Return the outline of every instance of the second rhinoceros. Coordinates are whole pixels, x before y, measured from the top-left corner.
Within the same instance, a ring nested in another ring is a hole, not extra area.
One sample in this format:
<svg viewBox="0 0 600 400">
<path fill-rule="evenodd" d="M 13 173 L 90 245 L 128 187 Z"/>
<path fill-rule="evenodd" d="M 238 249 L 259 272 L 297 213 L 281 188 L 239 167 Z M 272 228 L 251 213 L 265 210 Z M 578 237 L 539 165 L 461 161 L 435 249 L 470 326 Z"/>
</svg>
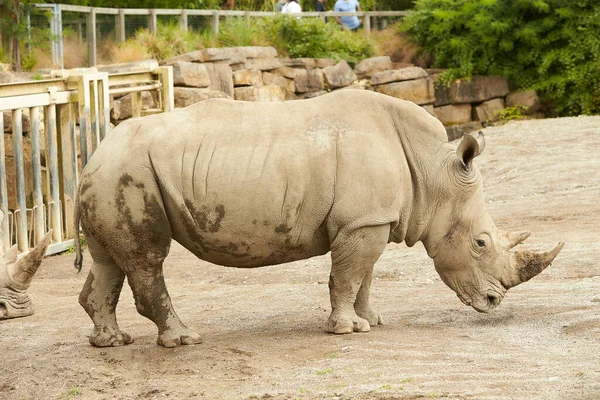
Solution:
<svg viewBox="0 0 600 400">
<path fill-rule="evenodd" d="M 443 281 L 456 292 L 461 301 L 484 313 L 499 305 L 508 289 L 532 278 L 549 265 L 562 248 L 562 242 L 550 252 L 508 251 L 529 236 L 527 232 L 511 233 L 498 230 L 486 210 L 481 177 L 472 160 L 485 148 L 483 134 L 465 136 L 457 148 L 448 143 L 445 129 L 439 121 L 415 104 L 372 92 L 344 90 L 310 100 L 274 103 L 255 103 L 213 99 L 175 112 L 130 120 L 118 126 L 101 144 L 82 173 L 76 210 L 76 225 L 80 220 L 94 264 L 78 299 L 95 324 L 89 342 L 97 347 L 130 344 L 133 338 L 119 329 L 114 311 L 126 275 L 139 312 L 158 326 L 158 344 L 168 347 L 201 342 L 200 336 L 181 322 L 174 310 L 163 278 L 163 264 L 173 238 L 202 260 L 225 266 L 251 268 L 305 259 L 331 251 L 330 296 L 332 311 L 324 329 L 333 333 L 366 332 L 383 321 L 368 301 L 374 265 L 389 242 L 423 243 Z M 81 253 L 79 249 L 75 265 L 81 268 Z"/>
</svg>

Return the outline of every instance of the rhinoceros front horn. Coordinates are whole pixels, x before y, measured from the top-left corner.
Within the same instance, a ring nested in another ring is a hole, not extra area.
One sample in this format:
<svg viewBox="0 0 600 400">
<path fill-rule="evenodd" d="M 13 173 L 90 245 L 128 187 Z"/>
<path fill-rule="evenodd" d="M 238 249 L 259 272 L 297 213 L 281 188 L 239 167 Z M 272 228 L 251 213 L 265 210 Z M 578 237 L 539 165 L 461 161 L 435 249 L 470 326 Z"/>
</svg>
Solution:
<svg viewBox="0 0 600 400">
<path fill-rule="evenodd" d="M 11 280 L 17 289 L 26 290 L 29 286 L 42 261 L 47 248 L 51 241 L 52 231 L 49 231 L 42 239 L 29 253 L 15 263 L 9 266 L 8 272 Z"/>
<path fill-rule="evenodd" d="M 549 266 L 563 248 L 565 242 L 561 242 L 552 250 L 547 252 L 519 251 L 511 253 L 510 262 L 510 275 L 505 285 L 510 288 L 518 285 L 529 280 L 540 273 Z"/>
</svg>

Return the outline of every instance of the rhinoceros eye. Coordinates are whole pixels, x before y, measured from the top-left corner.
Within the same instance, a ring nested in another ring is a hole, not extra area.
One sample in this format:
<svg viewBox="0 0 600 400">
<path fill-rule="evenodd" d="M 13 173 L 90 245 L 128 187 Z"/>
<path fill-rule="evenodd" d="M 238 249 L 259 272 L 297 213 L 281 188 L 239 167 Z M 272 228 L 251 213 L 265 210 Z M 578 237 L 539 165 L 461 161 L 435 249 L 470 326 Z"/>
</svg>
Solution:
<svg viewBox="0 0 600 400">
<path fill-rule="evenodd" d="M 486 245 L 485 241 L 481 239 L 477 239 L 476 242 L 476 244 L 480 247 L 485 247 Z"/>
</svg>

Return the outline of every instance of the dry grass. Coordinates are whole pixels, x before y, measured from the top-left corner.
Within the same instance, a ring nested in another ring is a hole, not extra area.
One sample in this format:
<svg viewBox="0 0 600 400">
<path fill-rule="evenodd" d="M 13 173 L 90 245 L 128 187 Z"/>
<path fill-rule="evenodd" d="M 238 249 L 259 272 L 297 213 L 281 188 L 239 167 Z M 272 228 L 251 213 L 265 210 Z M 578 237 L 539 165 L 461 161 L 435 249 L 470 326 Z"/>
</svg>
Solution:
<svg viewBox="0 0 600 400">
<path fill-rule="evenodd" d="M 146 48 L 141 45 L 140 44 L 130 40 L 120 44 L 118 44 L 113 41 L 105 41 L 102 46 L 98 55 L 99 63 L 103 64 L 122 63 L 145 60 L 151 58 Z"/>
<path fill-rule="evenodd" d="M 86 43 L 80 43 L 76 37 L 63 37 L 63 54 L 64 66 L 66 69 L 83 67 L 87 66 L 87 47 Z M 49 68 L 59 68 L 59 66 L 53 64 L 51 55 L 49 50 L 39 49 L 41 48 L 34 48 L 34 56 L 36 60 L 36 64 L 34 69 Z"/>
<path fill-rule="evenodd" d="M 379 31 L 374 30 L 371 34 L 371 38 L 375 43 L 375 56 L 381 56 L 388 55 L 395 63 L 407 63 L 416 65 L 424 68 L 431 66 L 431 57 L 425 54 L 421 54 L 417 46 L 409 42 L 399 31 L 397 23 L 383 30 Z"/>
</svg>

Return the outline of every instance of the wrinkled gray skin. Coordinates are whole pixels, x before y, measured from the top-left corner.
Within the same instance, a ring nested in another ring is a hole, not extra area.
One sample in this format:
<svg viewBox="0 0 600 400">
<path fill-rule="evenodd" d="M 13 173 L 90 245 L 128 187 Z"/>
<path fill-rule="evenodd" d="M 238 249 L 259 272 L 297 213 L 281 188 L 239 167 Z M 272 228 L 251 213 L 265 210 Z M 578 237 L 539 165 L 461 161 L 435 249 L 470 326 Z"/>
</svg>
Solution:
<svg viewBox="0 0 600 400">
<path fill-rule="evenodd" d="M 39 243 L 23 257 L 18 260 L 18 253 L 16 245 L 12 246 L 5 254 L 2 247 L 4 232 L 0 231 L 0 320 L 29 316 L 34 313 L 32 302 L 26 292 L 31 282 L 41 263 L 46 250 L 51 241 L 51 231 L 45 235 Z M 0 209 L 0 222 L 2 222 L 4 217 L 4 212 Z"/>
<path fill-rule="evenodd" d="M 388 242 L 405 242 L 410 246 L 421 240 L 445 283 L 456 292 L 463 302 L 485 313 L 499 304 L 508 289 L 540 273 L 560 251 L 562 244 L 549 253 L 509 252 L 510 248 L 524 240 L 529 233 L 508 234 L 497 229 L 485 209 L 481 175 L 471 162 L 483 149 L 483 135 L 465 137 L 457 150 L 447 142 L 445 130 L 441 123 L 415 104 L 372 92 L 345 90 L 310 100 L 278 103 L 251 103 L 218 99 L 204 102 L 174 112 L 131 120 L 119 125 L 102 143 L 83 172 L 75 220 L 80 220 L 94 261 L 79 300 L 95 324 L 89 341 L 95 346 L 113 346 L 131 343 L 133 339 L 118 328 L 114 310 L 126 275 L 139 313 L 157 323 L 159 344 L 168 347 L 201 342 L 200 335 L 184 326 L 174 311 L 164 281 L 162 266 L 173 238 L 201 259 L 220 265 L 251 268 L 299 260 L 331 252 L 332 265 L 329 284 L 332 310 L 325 329 L 334 333 L 366 332 L 383 321 L 368 301 L 374 265 Z M 75 265 L 81 267 L 80 249 Z"/>
</svg>

